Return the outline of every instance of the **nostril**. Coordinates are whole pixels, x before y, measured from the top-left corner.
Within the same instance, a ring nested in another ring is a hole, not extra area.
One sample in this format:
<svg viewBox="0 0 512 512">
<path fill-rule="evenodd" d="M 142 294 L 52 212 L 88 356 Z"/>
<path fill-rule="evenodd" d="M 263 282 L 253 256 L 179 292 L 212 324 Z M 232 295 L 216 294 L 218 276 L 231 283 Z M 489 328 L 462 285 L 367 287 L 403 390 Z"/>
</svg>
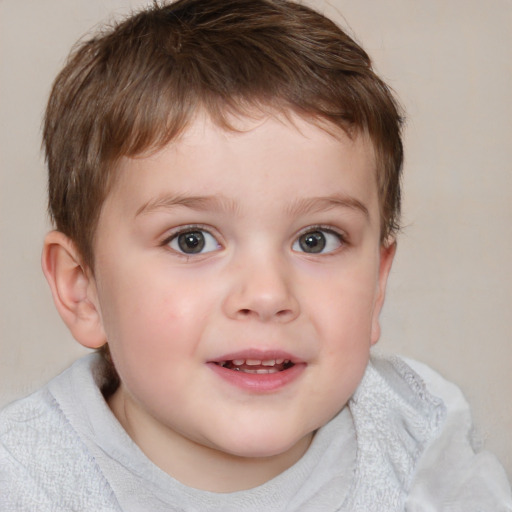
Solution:
<svg viewBox="0 0 512 512">
<path fill-rule="evenodd" d="M 237 311 L 237 315 L 239 319 L 244 319 L 259 318 L 262 320 L 269 320 L 271 317 L 279 321 L 285 322 L 294 317 L 294 312 L 290 309 L 281 309 L 277 311 L 273 312 L 267 311 L 259 311 L 254 309 L 248 308 L 242 308 Z"/>
</svg>

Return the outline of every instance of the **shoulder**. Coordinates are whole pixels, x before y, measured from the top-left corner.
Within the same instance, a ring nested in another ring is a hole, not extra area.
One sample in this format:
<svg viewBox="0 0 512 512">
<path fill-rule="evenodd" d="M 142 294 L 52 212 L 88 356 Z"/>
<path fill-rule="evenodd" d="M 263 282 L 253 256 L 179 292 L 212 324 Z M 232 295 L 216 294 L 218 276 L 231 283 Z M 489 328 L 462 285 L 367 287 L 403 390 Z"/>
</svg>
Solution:
<svg viewBox="0 0 512 512">
<path fill-rule="evenodd" d="M 509 485 L 504 470 L 492 454 L 484 450 L 477 450 L 473 441 L 473 425 L 469 406 L 461 390 L 425 364 L 409 359 L 404 359 L 405 363 L 417 374 L 430 394 L 442 400 L 446 411 L 445 416 L 436 434 L 426 446 L 417 466 L 407 502 L 406 510 L 415 511 L 431 510 L 469 512 L 497 512 L 512 511 L 512 501 Z"/>
<path fill-rule="evenodd" d="M 458 387 L 447 381 L 426 365 L 397 357 L 372 357 L 364 376 L 349 404 L 356 432 L 358 456 L 354 487 L 348 510 L 370 512 L 397 511 L 424 512 L 512 512 L 510 489 L 503 469 L 492 455 L 486 452 L 476 452 L 471 442 L 472 423 L 468 405 Z"/>
<path fill-rule="evenodd" d="M 458 386 L 444 378 L 437 372 L 425 363 L 406 357 L 396 358 L 402 360 L 418 377 L 424 384 L 428 392 L 442 400 L 446 407 L 449 414 L 451 415 L 457 412 L 461 413 L 465 417 L 467 421 L 470 421 L 470 415 L 469 406 L 462 392 Z"/>
<path fill-rule="evenodd" d="M 352 495 L 348 503 L 346 510 L 372 512 L 387 512 L 402 510 L 420 458 L 426 447 L 437 434 L 445 417 L 446 411 L 442 400 L 429 393 L 419 375 L 401 359 L 396 357 L 388 358 L 372 357 L 362 380 L 348 405 L 352 415 L 357 441 L 357 456 L 356 471 Z"/>
<path fill-rule="evenodd" d="M 43 388 L 32 395 L 9 405 L 0 412 L 0 507 L 1 511 L 92 510 L 117 510 L 108 506 L 110 492 L 107 484 L 85 446 L 61 410 L 56 400 L 47 388 Z"/>
<path fill-rule="evenodd" d="M 43 388 L 30 396 L 12 403 L 0 411 L 0 435 L 1 461 L 5 464 L 6 458 L 25 466 L 30 462 L 33 467 L 38 461 L 33 459 L 34 452 L 42 454 L 48 449 L 53 454 L 53 449 L 71 443 L 70 434 L 64 417 L 60 412 L 57 404 L 47 389 Z"/>
</svg>

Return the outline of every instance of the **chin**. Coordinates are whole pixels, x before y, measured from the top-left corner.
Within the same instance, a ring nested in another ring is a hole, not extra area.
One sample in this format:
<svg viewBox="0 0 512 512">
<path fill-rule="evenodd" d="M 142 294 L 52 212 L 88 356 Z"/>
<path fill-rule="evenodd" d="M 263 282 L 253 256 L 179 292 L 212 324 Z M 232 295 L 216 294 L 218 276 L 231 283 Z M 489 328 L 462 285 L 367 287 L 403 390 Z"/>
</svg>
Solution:
<svg viewBox="0 0 512 512">
<path fill-rule="evenodd" d="M 252 435 L 247 433 L 237 439 L 233 436 L 226 443 L 222 443 L 222 446 L 217 445 L 217 449 L 234 456 L 244 458 L 271 458 L 293 453 L 298 454 L 297 461 L 307 449 L 313 436 L 309 433 L 305 434 L 283 435 L 283 433 L 276 435 L 275 431 L 272 432 L 262 433 Z"/>
</svg>

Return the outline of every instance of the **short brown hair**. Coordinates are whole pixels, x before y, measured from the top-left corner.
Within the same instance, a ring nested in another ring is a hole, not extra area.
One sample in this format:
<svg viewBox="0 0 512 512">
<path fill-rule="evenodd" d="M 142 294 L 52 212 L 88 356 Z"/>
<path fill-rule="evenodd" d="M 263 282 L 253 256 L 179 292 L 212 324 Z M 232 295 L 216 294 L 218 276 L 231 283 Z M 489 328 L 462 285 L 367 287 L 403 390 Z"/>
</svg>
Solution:
<svg viewBox="0 0 512 512">
<path fill-rule="evenodd" d="M 372 69 L 370 59 L 363 49 L 329 19 L 305 6 L 284 0 L 179 0 L 173 3 L 157 3 L 77 46 L 54 83 L 45 116 L 44 141 L 49 172 L 49 210 L 56 227 L 74 241 L 86 265 L 93 267 L 93 239 L 101 208 L 113 179 L 116 163 L 122 156 L 136 156 L 146 151 L 159 148 L 180 134 L 197 111 L 203 109 L 222 127 L 229 128 L 229 114 L 246 114 L 255 108 L 269 108 L 330 121 L 350 134 L 357 130 L 369 133 L 376 152 L 382 241 L 397 231 L 400 208 L 400 176 L 402 163 L 401 122 L 400 110 L 390 90 Z"/>
</svg>

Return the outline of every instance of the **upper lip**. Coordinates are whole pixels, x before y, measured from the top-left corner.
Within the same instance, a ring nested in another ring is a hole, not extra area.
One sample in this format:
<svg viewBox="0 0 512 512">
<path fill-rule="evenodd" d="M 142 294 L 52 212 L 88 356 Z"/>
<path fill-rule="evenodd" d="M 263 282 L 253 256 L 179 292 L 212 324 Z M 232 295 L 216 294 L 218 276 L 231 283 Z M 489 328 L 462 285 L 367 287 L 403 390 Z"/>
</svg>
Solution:
<svg viewBox="0 0 512 512">
<path fill-rule="evenodd" d="M 216 357 L 208 361 L 212 363 L 219 363 L 236 360 L 253 360 L 262 361 L 281 360 L 289 361 L 296 364 L 305 362 L 302 359 L 288 352 L 276 349 L 276 350 L 247 349 L 226 354 L 219 357 Z"/>
</svg>

